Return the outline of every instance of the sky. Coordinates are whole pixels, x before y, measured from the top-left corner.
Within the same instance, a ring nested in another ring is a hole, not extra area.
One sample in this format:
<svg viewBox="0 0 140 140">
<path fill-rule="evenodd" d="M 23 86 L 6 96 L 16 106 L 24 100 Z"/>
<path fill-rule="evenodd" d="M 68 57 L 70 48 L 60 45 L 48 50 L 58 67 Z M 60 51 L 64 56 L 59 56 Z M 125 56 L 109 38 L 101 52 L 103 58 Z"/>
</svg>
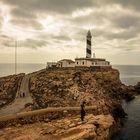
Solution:
<svg viewBox="0 0 140 140">
<path fill-rule="evenodd" d="M 85 57 L 86 53 L 86 35 L 88 30 L 91 30 L 92 36 L 92 52 L 99 58 L 105 58 L 113 64 L 139 65 L 140 63 L 140 4 L 140 0 L 0 0 L 0 63 L 14 63 L 15 41 L 18 45 L 17 52 L 17 59 L 18 63 L 45 63 L 48 61 L 57 61 L 65 58 L 74 60 L 77 57 Z"/>
</svg>

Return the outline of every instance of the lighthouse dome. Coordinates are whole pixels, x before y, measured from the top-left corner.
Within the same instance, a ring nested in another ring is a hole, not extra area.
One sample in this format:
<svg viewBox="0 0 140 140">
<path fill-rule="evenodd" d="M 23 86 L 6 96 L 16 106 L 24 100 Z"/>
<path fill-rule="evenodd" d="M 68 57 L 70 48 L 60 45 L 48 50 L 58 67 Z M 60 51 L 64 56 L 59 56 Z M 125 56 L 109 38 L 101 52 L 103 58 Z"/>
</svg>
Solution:
<svg viewBox="0 0 140 140">
<path fill-rule="evenodd" d="M 92 36 L 90 30 L 88 30 L 87 35 L 89 37 L 91 37 Z"/>
</svg>

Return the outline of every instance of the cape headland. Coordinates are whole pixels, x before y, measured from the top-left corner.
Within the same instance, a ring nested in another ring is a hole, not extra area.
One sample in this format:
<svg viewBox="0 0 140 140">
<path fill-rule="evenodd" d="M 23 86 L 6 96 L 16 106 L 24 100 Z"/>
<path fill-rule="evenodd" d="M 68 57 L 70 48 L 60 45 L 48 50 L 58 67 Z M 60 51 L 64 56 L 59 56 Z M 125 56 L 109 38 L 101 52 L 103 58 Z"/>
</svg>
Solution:
<svg viewBox="0 0 140 140">
<path fill-rule="evenodd" d="M 3 116 L 0 121 L 1 131 L 0 135 L 1 139 L 6 139 L 8 135 L 11 139 L 20 139 L 18 138 L 27 139 L 59 139 L 74 140 L 90 138 L 91 139 L 99 139 L 103 140 L 110 139 L 113 133 L 117 131 L 120 123 L 120 119 L 126 115 L 121 106 L 121 99 L 132 99 L 135 95 L 139 93 L 139 84 L 136 86 L 126 86 L 122 84 L 119 78 L 119 71 L 115 69 L 111 68 L 106 69 L 102 68 L 98 69 L 86 68 L 78 67 L 80 68 L 51 68 L 30 74 L 29 83 L 29 92 L 34 102 L 29 106 L 25 104 L 25 109 L 20 111 L 14 115 L 10 119 Z M 84 122 L 81 122 L 80 117 L 80 105 L 82 101 L 86 102 L 86 107 L 91 106 L 93 109 L 86 109 L 86 116 Z M 52 110 L 47 113 L 46 110 L 52 107 Z M 12 93 L 8 93 L 4 96 L 8 96 Z M 15 74 L 9 78 L 15 77 Z M 63 107 L 68 107 L 66 108 L 63 111 Z M 77 109 L 73 110 L 74 107 L 77 107 Z M 16 82 L 20 84 L 20 80 Z M 3 96 L 1 96 L 1 100 L 3 100 Z M 54 107 L 57 110 L 53 110 Z M 4 79 L 2 77 L 0 80 Z M 5 105 L 8 106 L 8 103 Z M 59 110 L 58 112 L 57 107 Z"/>
</svg>

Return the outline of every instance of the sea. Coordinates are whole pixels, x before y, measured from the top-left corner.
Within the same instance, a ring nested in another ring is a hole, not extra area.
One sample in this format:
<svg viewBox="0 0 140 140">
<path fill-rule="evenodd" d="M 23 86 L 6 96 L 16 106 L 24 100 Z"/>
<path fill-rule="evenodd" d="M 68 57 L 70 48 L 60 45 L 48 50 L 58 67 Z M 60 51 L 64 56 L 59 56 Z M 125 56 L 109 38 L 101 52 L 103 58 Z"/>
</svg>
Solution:
<svg viewBox="0 0 140 140">
<path fill-rule="evenodd" d="M 17 63 L 17 68 L 16 72 L 17 74 L 20 73 L 26 73 L 26 74 L 34 72 L 42 69 L 46 68 L 46 64 L 41 64 L 43 63 L 39 64 L 35 64 L 31 63 L 25 64 L 26 63 L 23 64 L 19 63 L 18 65 Z M 9 63 L 1 63 L 0 66 L 0 77 L 7 76 L 7 75 L 11 75 L 15 74 L 15 64 Z"/>
<path fill-rule="evenodd" d="M 128 115 L 128 118 L 124 119 L 123 121 L 123 125 L 121 129 L 112 139 L 113 140 L 140 140 L 140 96 L 137 96 L 133 101 L 129 102 L 127 102 L 123 101 L 122 105 L 125 111 Z M 118 69 L 120 73 L 120 78 L 122 82 L 123 83 L 127 85 L 136 85 L 138 81 L 139 83 L 140 81 L 140 65 L 113 65 L 113 68 Z M 17 73 L 29 73 L 43 69 L 46 67 L 46 64 L 17 64 Z M 15 74 L 15 65 L 13 64 L 0 64 L 0 77 Z"/>
<path fill-rule="evenodd" d="M 125 101 L 122 102 L 122 106 L 125 111 L 128 115 L 128 118 L 124 118 L 122 122 L 123 125 L 122 126 L 120 130 L 112 139 L 113 140 L 140 140 L 140 95 L 133 100 L 129 102 L 125 102 Z M 117 69 L 120 71 L 120 77 L 121 81 L 127 85 L 134 85 L 138 83 L 136 82 L 140 82 L 140 66 L 138 65 L 131 65 L 127 66 L 121 65 L 117 65 L 113 67 Z"/>
</svg>

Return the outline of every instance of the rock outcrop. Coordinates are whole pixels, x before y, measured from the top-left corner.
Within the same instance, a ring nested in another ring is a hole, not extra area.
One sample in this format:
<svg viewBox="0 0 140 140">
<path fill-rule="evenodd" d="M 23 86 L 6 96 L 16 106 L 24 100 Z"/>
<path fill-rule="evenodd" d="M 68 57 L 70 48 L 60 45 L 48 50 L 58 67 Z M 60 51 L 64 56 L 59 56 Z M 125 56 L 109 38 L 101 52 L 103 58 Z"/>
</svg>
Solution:
<svg viewBox="0 0 140 140">
<path fill-rule="evenodd" d="M 122 83 L 121 82 L 119 78 L 119 73 L 116 69 L 111 69 L 107 71 L 95 71 L 87 69 L 74 69 L 76 70 L 70 69 L 66 70 L 60 69 L 56 69 L 58 70 L 46 70 L 46 71 L 32 77 L 31 76 L 30 83 L 30 91 L 32 94 L 33 99 L 34 97 L 34 105 L 35 109 L 50 107 L 73 106 L 79 106 L 83 100 L 86 101 L 86 105 L 96 105 L 97 109 L 93 112 L 95 115 L 100 114 L 107 114 L 111 112 L 113 108 L 112 109 L 113 104 L 119 103 L 118 102 L 118 100 L 122 98 L 122 94 L 120 91 Z"/>
<path fill-rule="evenodd" d="M 136 95 L 139 95 L 140 93 L 140 82 L 139 82 L 134 86 L 131 85 L 127 86 L 123 84 L 121 86 L 121 90 L 120 91 L 122 95 L 122 99 L 123 97 L 126 101 L 130 101 L 134 99 Z"/>
<path fill-rule="evenodd" d="M 101 140 L 106 140 L 110 138 L 112 133 L 114 133 L 115 130 L 116 132 L 116 128 L 114 128 L 114 119 L 109 115 L 101 115 L 95 116 L 91 114 L 87 115 L 83 123 L 82 121 L 81 123 L 80 116 L 70 117 L 63 119 L 54 120 L 47 123 L 39 123 L 24 125 L 25 126 L 20 125 L 15 127 L 11 127 L 5 128 L 0 131 L 0 134 L 1 140 L 9 139 L 12 140 L 20 140 L 18 139 L 27 140 L 27 139 L 34 140 L 78 140 L 87 139 L 94 140 L 92 139 Z"/>
<path fill-rule="evenodd" d="M 16 95 L 16 93 L 20 85 L 22 79 L 25 74 L 19 74 L 17 75 L 12 75 L 4 77 L 1 77 L 0 80 L 0 108 L 10 103 L 15 99 Z"/>
</svg>

